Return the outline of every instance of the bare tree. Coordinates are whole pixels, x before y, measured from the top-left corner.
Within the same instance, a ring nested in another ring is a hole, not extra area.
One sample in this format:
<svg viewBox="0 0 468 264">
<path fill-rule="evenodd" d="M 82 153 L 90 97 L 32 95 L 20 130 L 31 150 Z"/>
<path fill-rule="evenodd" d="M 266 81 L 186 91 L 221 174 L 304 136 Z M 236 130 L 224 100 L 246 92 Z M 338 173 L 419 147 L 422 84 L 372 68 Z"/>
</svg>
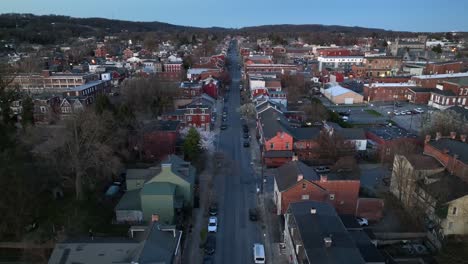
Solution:
<svg viewBox="0 0 468 264">
<path fill-rule="evenodd" d="M 282 78 L 281 83 L 288 95 L 288 100 L 291 101 L 296 101 L 300 98 L 306 95 L 307 95 L 307 93 L 305 89 L 305 85 L 304 78 L 300 75 L 284 75 Z"/>
<path fill-rule="evenodd" d="M 355 147 L 354 143 L 344 140 L 344 138 L 337 133 L 330 131 L 322 130 L 319 137 L 318 141 L 320 148 L 320 158 L 326 160 L 336 162 L 340 157 L 347 156 L 354 156 L 355 151 Z"/>
<path fill-rule="evenodd" d="M 299 109 L 304 112 L 306 119 L 307 122 L 320 122 L 328 119 L 328 110 L 320 103 L 314 100 L 309 104 L 304 105 Z"/>
<path fill-rule="evenodd" d="M 120 166 L 120 161 L 116 156 L 112 147 L 118 140 L 118 133 L 114 133 L 116 129 L 110 113 L 106 112 L 99 116 L 93 111 L 86 111 L 77 114 L 68 122 L 66 128 L 52 136 L 46 143 L 39 147 L 37 152 L 45 154 L 45 158 L 54 164 L 57 171 L 64 181 L 65 184 L 70 184 L 74 187 L 76 199 L 81 201 L 84 197 L 84 188 L 87 183 L 89 186 L 97 180 L 117 172 Z"/>
<path fill-rule="evenodd" d="M 455 132 L 463 134 L 468 132 L 468 120 L 464 119 L 462 115 L 452 110 L 446 110 L 444 111 L 440 111 L 434 112 L 423 122 L 422 127 L 422 135 L 434 135 L 438 132 L 442 132 L 442 135 L 447 135 L 451 132 Z"/>
<path fill-rule="evenodd" d="M 248 103 L 241 106 L 240 105 L 239 112 L 244 119 L 249 120 L 255 120 L 256 116 L 256 109 L 254 104 L 252 103 Z"/>
</svg>

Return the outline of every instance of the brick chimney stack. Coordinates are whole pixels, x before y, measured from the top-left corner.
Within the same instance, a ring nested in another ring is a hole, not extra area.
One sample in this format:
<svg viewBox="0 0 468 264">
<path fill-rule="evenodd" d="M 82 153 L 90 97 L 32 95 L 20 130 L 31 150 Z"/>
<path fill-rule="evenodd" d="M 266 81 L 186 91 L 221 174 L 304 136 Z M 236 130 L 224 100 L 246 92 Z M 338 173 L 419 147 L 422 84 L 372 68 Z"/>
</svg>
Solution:
<svg viewBox="0 0 468 264">
<path fill-rule="evenodd" d="M 435 140 L 437 141 L 442 138 L 442 136 L 441 132 L 436 132 L 436 139 Z"/>
<path fill-rule="evenodd" d="M 465 134 L 461 134 L 460 136 L 460 140 L 465 143 L 466 141 L 467 135 Z"/>
<path fill-rule="evenodd" d="M 454 140 L 456 139 L 456 137 L 457 133 L 455 132 L 450 132 L 450 138 Z"/>
</svg>

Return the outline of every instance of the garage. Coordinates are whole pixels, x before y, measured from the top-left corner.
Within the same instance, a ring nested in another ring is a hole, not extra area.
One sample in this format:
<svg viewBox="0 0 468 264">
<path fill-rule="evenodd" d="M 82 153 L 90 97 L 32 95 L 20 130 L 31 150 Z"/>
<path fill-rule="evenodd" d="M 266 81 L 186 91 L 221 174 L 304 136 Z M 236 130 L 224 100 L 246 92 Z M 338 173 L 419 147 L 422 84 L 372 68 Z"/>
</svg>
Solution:
<svg viewBox="0 0 468 264">
<path fill-rule="evenodd" d="M 353 104 L 354 100 L 354 98 L 345 98 L 344 103 L 347 104 Z"/>
</svg>

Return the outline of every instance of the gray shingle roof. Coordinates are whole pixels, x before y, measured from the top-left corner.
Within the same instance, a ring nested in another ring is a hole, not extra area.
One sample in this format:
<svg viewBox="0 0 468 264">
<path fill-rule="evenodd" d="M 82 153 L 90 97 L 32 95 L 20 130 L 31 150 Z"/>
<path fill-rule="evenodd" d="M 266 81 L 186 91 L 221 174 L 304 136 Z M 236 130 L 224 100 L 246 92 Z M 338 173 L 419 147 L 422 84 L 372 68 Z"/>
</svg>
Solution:
<svg viewBox="0 0 468 264">
<path fill-rule="evenodd" d="M 279 191 L 283 191 L 290 188 L 297 183 L 298 175 L 302 174 L 304 179 L 310 181 L 316 181 L 320 179 L 316 172 L 310 167 L 300 161 L 291 161 L 278 168 L 275 176 L 275 180 L 277 184 Z"/>
<path fill-rule="evenodd" d="M 446 150 L 450 151 L 449 152 L 448 155 L 452 156 L 457 155 L 459 160 L 466 164 L 468 164 L 468 144 L 460 141 L 447 138 L 441 138 L 443 139 L 429 141 L 429 144 L 437 149 L 442 152 Z"/>
<path fill-rule="evenodd" d="M 334 208 L 330 205 L 326 203 L 310 201 L 304 201 L 306 202 L 291 203 L 288 210 L 296 223 L 309 263 L 344 264 L 352 263 L 355 264 L 365 263 L 357 247 L 338 216 Z M 327 248 L 324 243 L 324 237 L 332 237 L 332 242 L 331 246 Z M 316 208 L 316 214 L 311 214 L 311 208 Z"/>
<path fill-rule="evenodd" d="M 438 178 L 439 180 L 426 184 L 423 179 L 418 181 L 418 186 L 434 198 L 440 203 L 444 203 L 449 202 L 464 196 L 468 194 L 468 184 L 456 176 L 450 174 L 445 172 L 429 177 L 432 179 Z"/>
</svg>

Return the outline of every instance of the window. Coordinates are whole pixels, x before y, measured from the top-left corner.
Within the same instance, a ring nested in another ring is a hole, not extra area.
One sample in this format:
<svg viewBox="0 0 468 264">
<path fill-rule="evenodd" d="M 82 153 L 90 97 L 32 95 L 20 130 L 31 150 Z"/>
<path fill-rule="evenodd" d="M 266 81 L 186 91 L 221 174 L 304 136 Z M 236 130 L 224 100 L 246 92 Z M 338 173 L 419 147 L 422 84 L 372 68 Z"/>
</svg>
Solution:
<svg viewBox="0 0 468 264">
<path fill-rule="evenodd" d="M 45 113 L 46 111 L 46 107 L 44 106 L 40 106 L 40 109 L 41 113 Z"/>
<path fill-rule="evenodd" d="M 306 189 L 307 185 L 306 183 L 303 183 L 302 186 L 303 189 Z"/>
<path fill-rule="evenodd" d="M 201 117 L 201 121 L 205 121 L 205 116 L 202 115 Z"/>
<path fill-rule="evenodd" d="M 286 147 L 285 145 L 286 149 L 289 149 L 289 142 L 286 142 Z"/>
<path fill-rule="evenodd" d="M 448 224 L 448 228 L 450 231 L 453 227 L 453 222 L 449 222 Z"/>
<path fill-rule="evenodd" d="M 335 194 L 329 194 L 329 198 L 330 200 L 334 200 L 335 198 Z"/>
<path fill-rule="evenodd" d="M 192 121 L 192 116 L 187 116 L 187 120 L 189 121 Z"/>
<path fill-rule="evenodd" d="M 190 114 L 193 114 L 193 109 L 190 109 Z"/>
<path fill-rule="evenodd" d="M 309 195 L 302 195 L 301 198 L 303 200 L 309 200 Z"/>
<path fill-rule="evenodd" d="M 270 149 L 274 149 L 274 143 L 271 143 L 270 145 Z"/>
<path fill-rule="evenodd" d="M 457 213 L 457 209 L 458 208 L 454 207 L 452 209 L 452 215 L 456 215 Z"/>
</svg>

